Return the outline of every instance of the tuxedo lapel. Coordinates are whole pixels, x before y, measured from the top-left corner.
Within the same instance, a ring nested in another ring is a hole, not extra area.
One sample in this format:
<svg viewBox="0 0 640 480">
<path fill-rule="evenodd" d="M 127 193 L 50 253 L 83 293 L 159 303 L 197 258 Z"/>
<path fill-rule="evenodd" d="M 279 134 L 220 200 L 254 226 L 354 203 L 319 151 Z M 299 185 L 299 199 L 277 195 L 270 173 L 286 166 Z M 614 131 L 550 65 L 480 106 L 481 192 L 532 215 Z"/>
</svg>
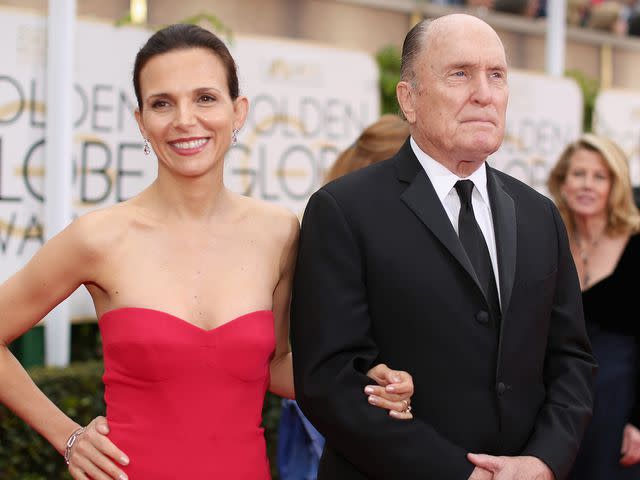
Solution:
<svg viewBox="0 0 640 480">
<path fill-rule="evenodd" d="M 412 150 L 408 141 L 407 141 L 396 157 L 396 164 L 399 181 L 410 184 L 401 195 L 401 199 L 418 218 L 434 235 L 467 272 L 473 279 L 479 289 L 483 291 L 472 265 L 428 177 L 420 165 Z"/>
<path fill-rule="evenodd" d="M 491 208 L 496 241 L 496 248 L 498 259 L 499 283 L 501 302 L 502 319 L 503 325 L 506 319 L 515 277 L 517 241 L 516 220 L 514 201 L 503 188 L 503 184 L 497 176 L 494 170 L 487 165 L 487 185 Z"/>
</svg>

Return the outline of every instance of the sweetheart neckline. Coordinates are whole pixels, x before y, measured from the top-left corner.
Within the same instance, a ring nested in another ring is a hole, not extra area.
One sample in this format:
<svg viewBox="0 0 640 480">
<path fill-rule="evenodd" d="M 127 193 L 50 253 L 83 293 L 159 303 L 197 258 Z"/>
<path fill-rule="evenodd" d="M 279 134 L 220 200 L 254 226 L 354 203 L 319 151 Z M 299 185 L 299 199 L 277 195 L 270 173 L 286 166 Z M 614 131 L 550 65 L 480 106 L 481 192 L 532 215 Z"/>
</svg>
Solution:
<svg viewBox="0 0 640 480">
<path fill-rule="evenodd" d="M 115 312 L 121 312 L 127 310 L 134 310 L 151 312 L 160 314 L 177 320 L 181 323 L 193 328 L 203 333 L 211 333 L 237 321 L 255 314 L 262 313 L 266 313 L 273 314 L 272 310 L 263 309 L 261 310 L 256 310 L 240 315 L 232 319 L 222 323 L 210 329 L 206 329 L 190 322 L 180 317 L 164 311 L 152 308 L 144 307 L 118 307 L 105 312 L 98 318 L 98 323 L 103 322 L 105 317 Z"/>
</svg>

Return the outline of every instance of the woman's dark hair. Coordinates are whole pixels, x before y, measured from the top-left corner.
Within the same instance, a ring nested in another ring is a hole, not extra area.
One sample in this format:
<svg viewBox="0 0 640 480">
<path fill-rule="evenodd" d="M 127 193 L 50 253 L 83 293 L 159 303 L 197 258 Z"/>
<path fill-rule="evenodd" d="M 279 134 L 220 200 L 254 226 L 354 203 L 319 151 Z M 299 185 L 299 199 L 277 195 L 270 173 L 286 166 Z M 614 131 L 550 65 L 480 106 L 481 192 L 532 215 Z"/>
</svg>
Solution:
<svg viewBox="0 0 640 480">
<path fill-rule="evenodd" d="M 145 65 L 155 56 L 181 49 L 202 48 L 210 51 L 219 58 L 225 67 L 227 82 L 230 96 L 234 101 L 239 95 L 239 85 L 235 61 L 223 41 L 210 31 L 196 25 L 188 24 L 175 24 L 164 28 L 153 34 L 139 51 L 135 60 L 133 75 L 133 81 L 135 93 L 139 109 L 142 110 L 143 106 L 140 88 L 140 74 Z"/>
</svg>

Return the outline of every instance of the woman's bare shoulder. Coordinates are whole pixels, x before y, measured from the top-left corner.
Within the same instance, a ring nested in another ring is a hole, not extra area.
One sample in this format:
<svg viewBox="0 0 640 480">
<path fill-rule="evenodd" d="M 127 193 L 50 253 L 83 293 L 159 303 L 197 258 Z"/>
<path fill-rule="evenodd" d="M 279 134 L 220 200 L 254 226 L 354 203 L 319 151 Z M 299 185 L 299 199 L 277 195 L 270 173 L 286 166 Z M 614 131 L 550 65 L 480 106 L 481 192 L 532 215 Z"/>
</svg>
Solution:
<svg viewBox="0 0 640 480">
<path fill-rule="evenodd" d="M 117 204 L 97 209 L 77 217 L 68 227 L 68 232 L 73 243 L 86 254 L 92 255 L 100 255 L 119 244 L 139 222 L 140 215 L 137 206 L 124 202 Z"/>
<path fill-rule="evenodd" d="M 254 224 L 264 231 L 270 233 L 282 241 L 286 241 L 292 237 L 296 237 L 300 227 L 299 219 L 292 211 L 285 207 L 270 202 L 248 197 L 240 196 L 250 219 Z"/>
</svg>

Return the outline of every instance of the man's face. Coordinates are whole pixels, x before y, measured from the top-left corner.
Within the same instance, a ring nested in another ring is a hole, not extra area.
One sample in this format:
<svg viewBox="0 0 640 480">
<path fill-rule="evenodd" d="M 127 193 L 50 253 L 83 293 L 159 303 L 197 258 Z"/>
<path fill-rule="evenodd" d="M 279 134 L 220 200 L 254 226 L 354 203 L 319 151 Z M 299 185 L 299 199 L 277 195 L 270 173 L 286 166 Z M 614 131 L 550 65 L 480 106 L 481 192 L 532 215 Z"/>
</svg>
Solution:
<svg viewBox="0 0 640 480">
<path fill-rule="evenodd" d="M 508 95 L 507 66 L 503 47 L 495 32 L 487 25 L 476 19 L 464 18 L 460 20 L 446 23 L 431 31 L 422 51 L 418 54 L 415 71 L 415 81 L 409 83 L 411 104 L 414 110 L 407 117 L 412 126 L 412 133 L 417 142 L 426 152 L 452 170 L 472 172 L 489 155 L 498 149 L 504 137 L 505 120 Z"/>
</svg>

